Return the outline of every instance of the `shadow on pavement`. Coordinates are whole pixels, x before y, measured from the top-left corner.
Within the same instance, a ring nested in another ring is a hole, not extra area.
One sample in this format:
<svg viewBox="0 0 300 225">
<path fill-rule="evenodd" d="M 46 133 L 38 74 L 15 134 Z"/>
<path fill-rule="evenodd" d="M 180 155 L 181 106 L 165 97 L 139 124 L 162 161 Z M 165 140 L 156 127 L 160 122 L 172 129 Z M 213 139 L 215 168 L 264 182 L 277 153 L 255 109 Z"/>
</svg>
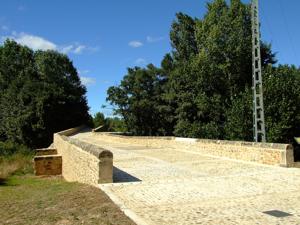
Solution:
<svg viewBox="0 0 300 225">
<path fill-rule="evenodd" d="M 113 181 L 114 183 L 131 182 L 140 182 L 141 180 L 136 177 L 135 177 L 116 167 L 113 167 Z"/>
</svg>

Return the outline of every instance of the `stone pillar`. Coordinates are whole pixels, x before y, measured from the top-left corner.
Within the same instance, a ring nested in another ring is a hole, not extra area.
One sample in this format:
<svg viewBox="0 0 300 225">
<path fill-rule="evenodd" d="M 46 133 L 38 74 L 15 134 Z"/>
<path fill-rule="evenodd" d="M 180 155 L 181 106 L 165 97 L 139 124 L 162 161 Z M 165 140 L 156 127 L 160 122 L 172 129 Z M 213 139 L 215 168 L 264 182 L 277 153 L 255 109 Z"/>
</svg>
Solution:
<svg viewBox="0 0 300 225">
<path fill-rule="evenodd" d="M 110 151 L 104 150 L 106 151 L 102 151 L 99 155 L 99 179 L 98 183 L 112 183 L 113 181 L 113 155 Z"/>
</svg>

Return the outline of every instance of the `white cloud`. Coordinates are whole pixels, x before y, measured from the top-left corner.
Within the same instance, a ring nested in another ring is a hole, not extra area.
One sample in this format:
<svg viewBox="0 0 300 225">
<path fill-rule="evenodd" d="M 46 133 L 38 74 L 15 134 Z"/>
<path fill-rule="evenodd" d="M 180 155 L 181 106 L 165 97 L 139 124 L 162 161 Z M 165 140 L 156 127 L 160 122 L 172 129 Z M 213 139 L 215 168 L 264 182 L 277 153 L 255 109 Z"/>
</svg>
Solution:
<svg viewBox="0 0 300 225">
<path fill-rule="evenodd" d="M 96 82 L 97 81 L 93 78 L 92 77 L 80 76 L 81 83 L 86 86 L 90 86 L 95 84 Z"/>
<path fill-rule="evenodd" d="M 95 52 L 99 50 L 98 46 L 94 47 L 90 47 L 76 42 L 72 44 L 66 45 L 58 45 L 42 37 L 30 34 L 24 33 L 25 32 L 19 33 L 15 31 L 12 31 L 11 36 L 4 36 L 0 37 L 0 39 L 2 42 L 7 38 L 15 40 L 18 43 L 22 45 L 28 46 L 28 47 L 33 49 L 34 50 L 56 50 L 65 54 L 70 54 L 68 53 L 77 54 L 81 54 L 84 52 Z M 5 29 L 2 25 L 1 29 Z"/>
<path fill-rule="evenodd" d="M 65 54 L 67 54 L 71 52 L 74 48 L 74 46 L 72 45 L 67 45 L 69 46 L 65 46 L 61 48 L 61 52 Z"/>
<path fill-rule="evenodd" d="M 88 48 L 84 45 L 80 45 L 78 46 L 74 49 L 74 53 L 76 54 L 80 54 L 86 49 Z"/>
<path fill-rule="evenodd" d="M 140 65 L 142 66 L 146 64 L 148 62 L 143 58 L 139 58 L 135 60 L 135 64 Z"/>
<path fill-rule="evenodd" d="M 97 47 L 88 47 L 88 46 L 77 43 L 73 44 L 72 44 L 61 47 L 60 50 L 62 52 L 65 54 L 71 53 L 76 54 L 82 54 L 84 52 L 95 52 L 99 50 L 99 48 Z"/>
<path fill-rule="evenodd" d="M 130 41 L 128 45 L 131 47 L 136 48 L 143 46 L 143 43 L 139 41 L 131 41 L 131 43 Z"/>
<path fill-rule="evenodd" d="M 146 40 L 148 41 L 146 42 L 152 43 L 161 41 L 165 39 L 165 37 L 157 37 L 147 36 Z"/>
<path fill-rule="evenodd" d="M 89 70 L 78 70 L 78 72 L 80 75 L 87 74 L 91 71 Z"/>
<path fill-rule="evenodd" d="M 41 37 L 28 34 L 24 33 L 19 33 L 21 34 L 15 34 L 15 36 L 11 38 L 13 39 L 18 43 L 22 45 L 25 45 L 33 49 L 34 50 L 57 50 L 57 45 Z"/>
</svg>

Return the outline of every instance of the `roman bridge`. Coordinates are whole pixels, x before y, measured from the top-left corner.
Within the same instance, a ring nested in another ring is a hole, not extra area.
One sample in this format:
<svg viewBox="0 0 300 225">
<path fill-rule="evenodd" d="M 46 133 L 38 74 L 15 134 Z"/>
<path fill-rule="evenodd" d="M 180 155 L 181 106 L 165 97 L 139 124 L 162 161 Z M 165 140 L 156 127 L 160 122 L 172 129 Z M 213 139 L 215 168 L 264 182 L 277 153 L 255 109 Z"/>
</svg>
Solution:
<svg viewBox="0 0 300 225">
<path fill-rule="evenodd" d="M 58 157 L 62 159 L 62 174 L 67 181 L 75 181 L 90 184 L 100 188 L 134 221 L 138 224 L 151 224 L 155 225 L 172 224 L 188 225 L 197 224 L 300 224 L 300 169 L 295 168 L 292 146 L 283 144 L 235 142 L 167 137 L 135 137 L 106 133 L 96 133 L 79 128 L 75 128 L 55 134 L 53 144 L 50 149 L 55 149 Z"/>
</svg>

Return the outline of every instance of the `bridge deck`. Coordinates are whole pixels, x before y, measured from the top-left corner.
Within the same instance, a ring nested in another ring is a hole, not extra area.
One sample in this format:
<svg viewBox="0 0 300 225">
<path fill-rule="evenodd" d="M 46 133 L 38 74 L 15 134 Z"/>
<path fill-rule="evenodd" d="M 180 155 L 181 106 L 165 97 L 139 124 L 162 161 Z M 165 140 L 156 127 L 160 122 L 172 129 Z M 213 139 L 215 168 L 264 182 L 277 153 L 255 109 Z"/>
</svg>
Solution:
<svg viewBox="0 0 300 225">
<path fill-rule="evenodd" d="M 295 168 L 283 168 L 242 162 L 221 158 L 211 157 L 192 152 L 163 148 L 149 148 L 142 146 L 109 142 L 102 136 L 87 132 L 76 134 L 74 138 L 104 147 L 112 151 L 114 155 L 114 184 L 101 185 L 102 189 L 132 218 L 139 224 L 151 224 L 155 225 L 170 224 L 190 225 L 197 224 L 300 224 L 300 170 Z M 291 214 L 287 215 L 275 211 L 275 217 L 262 212 L 276 210 Z"/>
</svg>

